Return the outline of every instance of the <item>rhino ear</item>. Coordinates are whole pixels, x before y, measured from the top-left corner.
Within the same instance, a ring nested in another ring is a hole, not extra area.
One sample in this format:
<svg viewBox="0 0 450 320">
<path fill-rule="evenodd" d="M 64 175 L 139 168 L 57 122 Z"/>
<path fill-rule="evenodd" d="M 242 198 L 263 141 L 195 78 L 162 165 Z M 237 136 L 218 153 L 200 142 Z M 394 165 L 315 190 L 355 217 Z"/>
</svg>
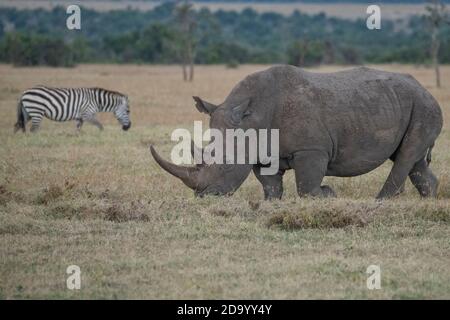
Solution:
<svg viewBox="0 0 450 320">
<path fill-rule="evenodd" d="M 231 113 L 231 120 L 233 124 L 234 125 L 238 125 L 244 117 L 248 116 L 251 114 L 251 110 L 249 108 L 251 100 L 250 97 L 242 102 L 238 105 L 232 108 Z"/>
<path fill-rule="evenodd" d="M 200 98 L 196 96 L 193 96 L 193 98 L 196 103 L 195 105 L 199 112 L 204 113 L 211 115 L 217 108 L 217 106 L 208 102 L 204 101 Z"/>
</svg>

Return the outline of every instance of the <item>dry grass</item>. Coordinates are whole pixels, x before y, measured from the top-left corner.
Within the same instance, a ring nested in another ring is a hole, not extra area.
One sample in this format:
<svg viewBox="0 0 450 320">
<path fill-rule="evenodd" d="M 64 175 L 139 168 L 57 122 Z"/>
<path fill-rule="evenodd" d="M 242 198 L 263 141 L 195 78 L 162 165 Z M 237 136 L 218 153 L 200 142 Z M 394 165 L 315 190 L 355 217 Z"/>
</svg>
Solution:
<svg viewBox="0 0 450 320">
<path fill-rule="evenodd" d="M 367 18 L 366 10 L 369 4 L 337 3 L 339 4 L 321 3 L 317 4 L 311 3 L 235 3 L 228 3 L 219 1 L 215 2 L 194 2 L 195 9 L 207 8 L 212 11 L 224 10 L 227 11 L 241 11 L 249 7 L 260 13 L 270 12 L 274 12 L 285 15 L 291 15 L 296 9 L 307 14 L 318 14 L 323 12 L 329 16 L 337 17 L 347 19 L 363 19 Z M 27 0 L 1 0 L 0 7 L 14 7 L 20 9 L 32 9 L 41 8 L 50 9 L 60 5 L 66 6 L 70 4 L 79 4 L 83 6 L 98 11 L 123 10 L 130 8 L 140 10 L 151 10 L 160 4 L 156 2 L 131 1 L 127 0 L 118 1 L 98 0 Z M 381 7 L 383 19 L 399 19 L 419 14 L 425 13 L 424 4 L 383 4 Z"/>
<path fill-rule="evenodd" d="M 390 167 L 388 163 L 368 175 L 352 178 L 326 178 L 326 184 L 333 186 L 340 198 L 331 200 L 300 199 L 296 196 L 292 171 L 288 173 L 285 182 L 285 195 L 282 201 L 266 202 L 262 200 L 262 189 L 252 175 L 232 198 L 195 198 L 187 187 L 161 170 L 150 157 L 147 144 L 152 143 L 167 156 L 172 145 L 170 134 L 175 127 L 192 128 L 193 120 L 208 119 L 196 111 L 190 96 L 198 95 L 212 102 L 221 102 L 234 84 L 248 74 L 267 66 L 243 66 L 233 70 L 220 66 L 197 67 L 194 83 L 182 83 L 180 68 L 161 66 L 117 66 L 103 65 L 81 66 L 74 69 L 17 68 L 1 65 L 0 70 L 0 138 L 0 298 L 13 298 L 450 298 L 450 127 L 450 65 L 442 68 L 444 88 L 434 89 L 431 69 L 386 64 L 377 68 L 413 73 L 441 103 L 445 117 L 444 129 L 434 149 L 432 167 L 441 181 L 438 200 L 421 200 L 409 182 L 405 194 L 392 201 L 376 202 L 373 198 L 381 187 Z M 16 101 L 23 89 L 38 84 L 69 86 L 102 86 L 127 93 L 131 97 L 133 126 L 129 132 L 122 132 L 111 114 L 101 115 L 106 130 L 102 133 L 86 124 L 81 135 L 75 135 L 75 124 L 44 121 L 40 134 L 12 134 L 16 113 Z M 66 268 L 72 264 L 80 265 L 82 272 L 82 290 L 73 292 L 65 288 Z M 380 264 L 382 272 L 382 290 L 372 291 L 366 289 L 366 268 L 372 264 Z M 337 70 L 341 67 L 322 67 L 319 71 Z"/>
</svg>

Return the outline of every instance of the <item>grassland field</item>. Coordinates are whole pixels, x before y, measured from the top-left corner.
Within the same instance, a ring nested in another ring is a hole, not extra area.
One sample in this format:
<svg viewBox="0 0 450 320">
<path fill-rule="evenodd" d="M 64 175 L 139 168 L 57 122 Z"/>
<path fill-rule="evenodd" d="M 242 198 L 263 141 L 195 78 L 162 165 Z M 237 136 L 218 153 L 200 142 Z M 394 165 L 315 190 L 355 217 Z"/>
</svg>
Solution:
<svg viewBox="0 0 450 320">
<path fill-rule="evenodd" d="M 296 194 L 293 172 L 289 171 L 284 178 L 285 194 L 281 201 L 264 202 L 262 188 L 252 174 L 234 196 L 195 198 L 192 191 L 160 168 L 149 155 L 148 145 L 153 144 L 167 159 L 173 144 L 169 137 L 174 128 L 193 129 L 193 120 L 209 120 L 195 109 L 191 96 L 197 95 L 215 103 L 221 102 L 236 83 L 250 73 L 268 66 L 246 65 L 230 70 L 222 66 L 198 66 L 193 83 L 182 81 L 180 68 L 176 66 L 119 65 L 82 65 L 72 69 L 40 68 L 17 68 L 7 65 L 0 66 L 0 299 L 53 298 L 57 299 L 120 298 L 184 298 L 189 299 L 214 298 L 287 298 L 395 298 L 450 298 L 450 66 L 442 66 L 443 88 L 435 89 L 432 69 L 403 65 L 377 65 L 379 69 L 411 73 L 440 101 L 444 116 L 444 127 L 433 151 L 432 169 L 441 181 L 437 199 L 422 200 L 408 180 L 405 193 L 393 200 L 380 202 L 374 200 L 391 167 L 389 162 L 369 174 L 352 178 L 326 178 L 325 183 L 331 185 L 339 195 L 337 199 L 300 199 Z M 103 133 L 87 123 L 77 135 L 74 122 L 58 123 L 44 119 L 40 133 L 13 134 L 17 101 L 23 90 L 38 84 L 73 87 L 97 86 L 118 90 L 130 96 L 133 127 L 124 133 L 112 114 L 101 114 L 100 118 L 105 126 Z M 66 267 L 77 264 L 81 270 L 81 290 L 66 289 Z M 381 290 L 368 290 L 366 286 L 368 265 L 379 265 L 381 269 Z M 319 72 L 341 70 L 341 66 L 328 66 L 314 69 Z"/>
</svg>

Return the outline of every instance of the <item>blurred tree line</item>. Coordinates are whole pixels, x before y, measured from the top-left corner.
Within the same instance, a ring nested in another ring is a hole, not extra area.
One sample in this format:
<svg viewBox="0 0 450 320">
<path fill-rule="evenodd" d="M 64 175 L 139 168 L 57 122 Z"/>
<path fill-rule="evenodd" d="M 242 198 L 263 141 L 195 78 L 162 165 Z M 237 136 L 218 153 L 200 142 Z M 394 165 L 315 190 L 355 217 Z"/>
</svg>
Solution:
<svg viewBox="0 0 450 320">
<path fill-rule="evenodd" d="M 396 62 L 421 64 L 430 62 L 430 34 L 424 17 L 415 16 L 408 20 L 394 21 L 382 20 L 382 30 L 368 30 L 364 19 L 352 21 L 327 16 L 323 14 L 307 15 L 296 11 L 290 17 L 274 13 L 258 13 L 250 8 L 241 12 L 221 11 L 212 12 L 207 9 L 192 11 L 188 25 L 176 11 L 174 2 L 167 2 L 147 12 L 128 10 L 104 12 L 82 9 L 82 29 L 78 31 L 67 30 L 65 8 L 56 8 L 50 11 L 40 9 L 34 10 L 19 10 L 0 7 L 0 61 L 20 65 L 36 65 L 69 66 L 82 62 L 151 63 L 165 64 L 178 63 L 189 64 L 189 59 L 186 55 L 186 44 L 190 46 L 192 62 L 202 64 L 224 63 L 233 66 L 242 63 L 287 63 L 304 66 L 325 63 L 351 64 Z M 441 43 L 439 50 L 439 61 L 450 64 L 450 25 L 444 25 L 439 32 Z M 189 28 L 189 39 L 181 32 L 182 28 Z"/>
<path fill-rule="evenodd" d="M 361 3 L 368 4 L 367 0 L 222 0 L 219 2 L 237 3 L 293 3 L 297 2 L 308 3 Z M 428 0 L 378 0 L 377 3 L 380 4 L 412 4 L 423 3 Z M 171 0 L 129 0 L 127 1 L 144 2 L 158 2 L 173 1 Z M 218 2 L 217 0 L 195 0 L 195 2 Z M 92 1 L 99 1 L 97 0 L 83 0 L 87 2 Z M 443 0 L 443 2 L 450 3 L 450 0 Z M 119 2 L 123 0 L 108 0 L 113 1 Z"/>
</svg>

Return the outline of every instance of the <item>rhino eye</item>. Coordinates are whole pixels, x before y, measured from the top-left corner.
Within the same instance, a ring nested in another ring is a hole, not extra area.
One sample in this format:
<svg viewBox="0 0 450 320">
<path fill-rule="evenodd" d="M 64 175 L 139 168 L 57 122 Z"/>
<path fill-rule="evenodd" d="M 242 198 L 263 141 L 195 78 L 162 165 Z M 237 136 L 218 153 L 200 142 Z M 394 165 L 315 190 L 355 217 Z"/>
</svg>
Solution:
<svg viewBox="0 0 450 320">
<path fill-rule="evenodd" d="M 247 99 L 235 107 L 231 110 L 231 121 L 233 125 L 238 125 L 242 119 L 251 114 L 251 110 L 249 110 L 250 103 L 250 99 Z"/>
</svg>

